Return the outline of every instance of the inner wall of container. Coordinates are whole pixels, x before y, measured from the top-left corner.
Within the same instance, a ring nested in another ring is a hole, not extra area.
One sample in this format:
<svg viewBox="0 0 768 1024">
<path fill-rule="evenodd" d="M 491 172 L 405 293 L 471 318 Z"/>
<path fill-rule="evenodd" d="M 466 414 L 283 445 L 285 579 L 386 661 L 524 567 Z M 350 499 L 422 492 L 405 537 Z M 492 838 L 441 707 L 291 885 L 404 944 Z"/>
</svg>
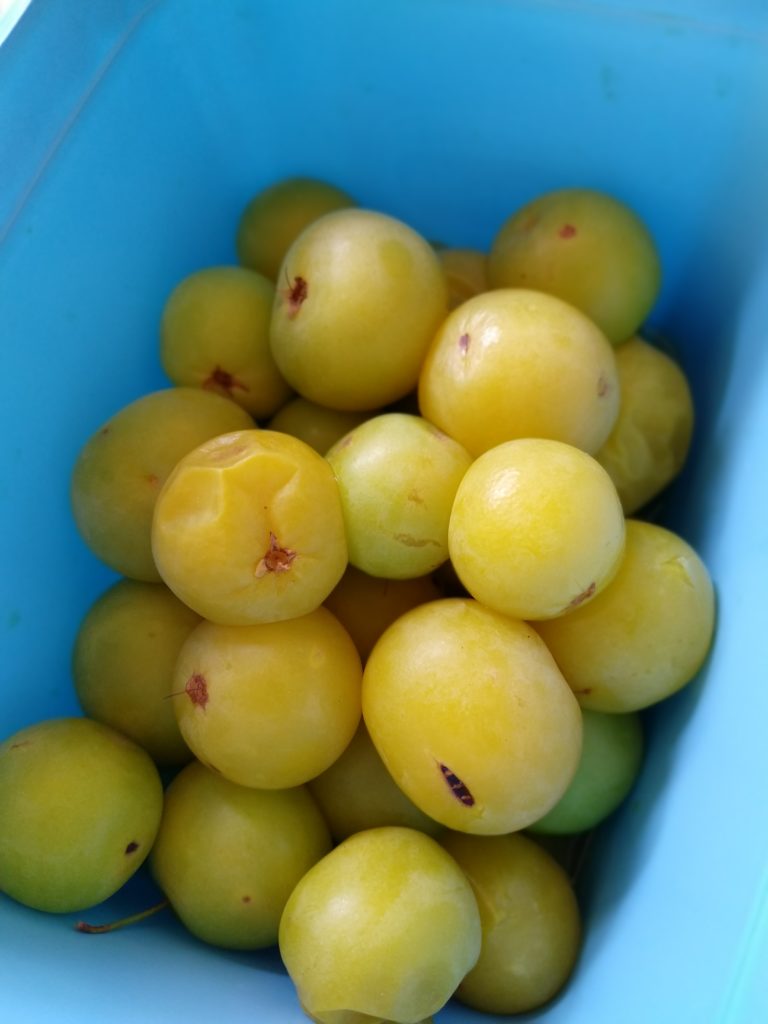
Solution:
<svg viewBox="0 0 768 1024">
<path fill-rule="evenodd" d="M 747 31 L 606 5 L 447 0 L 376 7 L 337 0 L 323 4 L 169 2 L 135 6 L 130 30 L 111 19 L 75 19 L 68 28 L 89 59 L 77 70 L 28 183 L 21 180 L 1 251 L 0 304 L 15 386 L 7 396 L 8 461 L 2 511 L 11 569 L 3 585 L 3 626 L 8 672 L 2 716 L 4 734 L 37 718 L 75 711 L 67 659 L 83 611 L 114 577 L 87 553 L 74 531 L 66 497 L 70 469 L 81 443 L 118 407 L 165 382 L 157 360 L 157 326 L 164 299 L 181 276 L 206 265 L 233 262 L 236 221 L 249 196 L 274 179 L 298 173 L 324 177 L 349 190 L 364 206 L 385 210 L 446 244 L 488 246 L 504 218 L 520 203 L 546 189 L 575 185 L 606 189 L 635 206 L 659 242 L 666 282 L 652 322 L 667 335 L 692 380 L 700 419 L 691 466 L 667 505 L 668 520 L 698 547 L 713 570 L 721 601 L 718 643 L 701 681 L 652 716 L 648 766 L 631 802 L 604 833 L 586 886 L 587 940 L 579 974 L 546 1020 L 641 1021 L 752 1021 L 736 1014 L 754 998 L 747 966 L 764 931 L 759 887 L 768 846 L 768 827 L 756 822 L 746 848 L 727 824 L 750 819 L 750 790 L 738 784 L 756 770 L 749 741 L 734 749 L 733 729 L 749 739 L 767 703 L 742 653 L 750 612 L 732 596 L 746 591 L 761 507 L 751 469 L 766 431 L 763 327 L 768 307 L 765 277 L 766 141 L 753 127 L 766 95 L 765 42 Z M 47 951 L 62 1024 L 99 1010 L 109 988 L 110 1020 L 159 1019 L 165 1021 L 252 1020 L 254 1004 L 280 1024 L 304 1020 L 274 959 L 230 956 L 205 950 L 173 926 L 111 935 L 109 950 L 62 931 L 52 920 L 2 904 L 0 942 L 21 974 Z M 16 30 L 29 51 L 29 81 L 51 60 L 67 72 L 66 38 L 55 34 L 52 53 L 35 52 L 35 30 L 69 23 L 40 0 Z M 726 889 L 718 883 L 719 862 L 739 864 Z M 455 1006 L 439 1018 L 448 1022 L 481 1019 Z M 41 1014 L 50 997 L 32 993 Z M 180 971 L 190 984 L 168 983 Z"/>
</svg>

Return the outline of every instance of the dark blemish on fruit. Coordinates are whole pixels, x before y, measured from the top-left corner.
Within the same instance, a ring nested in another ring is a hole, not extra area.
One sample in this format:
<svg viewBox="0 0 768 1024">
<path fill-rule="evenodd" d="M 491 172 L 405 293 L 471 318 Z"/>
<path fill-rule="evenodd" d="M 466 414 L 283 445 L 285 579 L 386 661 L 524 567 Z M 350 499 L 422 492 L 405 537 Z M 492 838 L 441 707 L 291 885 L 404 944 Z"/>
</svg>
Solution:
<svg viewBox="0 0 768 1024">
<path fill-rule="evenodd" d="M 418 504 L 424 504 L 424 500 L 415 488 L 409 491 L 407 495 L 407 500 L 414 502 Z"/>
<path fill-rule="evenodd" d="M 466 806 L 473 806 L 475 802 L 474 798 L 467 787 L 448 767 L 441 763 L 438 763 L 439 768 L 452 793 L 460 802 Z"/>
<path fill-rule="evenodd" d="M 208 378 L 203 382 L 202 387 L 206 389 L 215 389 L 220 388 L 224 390 L 231 396 L 232 392 L 237 389 L 248 393 L 249 389 L 242 381 L 240 381 L 227 371 L 217 365 Z"/>
<path fill-rule="evenodd" d="M 440 547 L 440 543 L 434 539 L 424 538 L 417 538 L 408 534 L 400 533 L 392 536 L 397 541 L 409 547 L 413 547 L 420 548 L 429 545 Z"/>
<path fill-rule="evenodd" d="M 139 847 L 139 843 L 135 841 L 130 841 L 125 849 L 125 854 L 127 855 L 131 854 L 136 851 Z"/>
<path fill-rule="evenodd" d="M 588 695 L 592 693 L 592 687 L 588 688 L 585 688 L 573 691 L 574 695 Z"/>
<path fill-rule="evenodd" d="M 145 476 L 145 481 L 152 486 L 156 486 L 159 482 L 159 478 L 155 473 L 150 473 Z"/>
<path fill-rule="evenodd" d="M 601 374 L 598 379 L 597 386 L 597 393 L 598 397 L 604 397 L 608 392 L 610 388 L 609 384 L 606 378 Z"/>
<path fill-rule="evenodd" d="M 596 583 L 593 581 L 587 588 L 570 602 L 568 606 L 570 608 L 575 608 L 594 595 L 596 588 Z"/>
<path fill-rule="evenodd" d="M 101 436 L 107 435 L 110 431 L 110 427 L 108 426 L 104 426 L 99 432 Z"/>
<path fill-rule="evenodd" d="M 242 898 L 242 903 L 247 904 L 251 902 L 251 897 L 248 895 L 244 895 Z"/>
<path fill-rule="evenodd" d="M 281 573 L 289 571 L 296 556 L 296 551 L 281 547 L 274 533 L 270 532 L 269 537 L 269 547 L 267 551 L 257 564 L 254 572 L 255 578 L 261 578 L 268 573 Z"/>
<path fill-rule="evenodd" d="M 465 333 L 460 336 L 459 341 L 459 349 L 462 354 L 466 354 L 468 350 L 470 343 L 470 338 L 469 334 Z"/>
<path fill-rule="evenodd" d="M 30 740 L 24 740 L 13 743 L 10 747 L 10 749 L 15 749 L 25 747 L 31 745 L 32 741 Z"/>
<path fill-rule="evenodd" d="M 192 703 L 204 709 L 208 702 L 209 698 L 205 677 L 195 672 L 189 679 L 185 686 L 185 691 Z"/>
<path fill-rule="evenodd" d="M 569 224 L 564 224 L 560 229 L 558 233 L 561 238 L 565 239 L 569 239 L 573 237 L 577 234 L 577 229 L 573 225 Z"/>
<path fill-rule="evenodd" d="M 298 313 L 308 294 L 308 285 L 306 280 L 300 276 L 296 276 L 293 280 L 283 292 L 284 297 L 287 305 L 287 314 L 289 318 L 293 319 Z"/>
</svg>

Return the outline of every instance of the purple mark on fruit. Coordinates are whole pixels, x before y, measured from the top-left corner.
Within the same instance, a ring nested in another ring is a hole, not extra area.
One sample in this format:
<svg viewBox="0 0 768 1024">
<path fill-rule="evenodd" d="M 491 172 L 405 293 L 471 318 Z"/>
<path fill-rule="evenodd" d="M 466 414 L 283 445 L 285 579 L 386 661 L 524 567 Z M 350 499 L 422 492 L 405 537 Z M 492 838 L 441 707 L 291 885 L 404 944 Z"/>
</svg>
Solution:
<svg viewBox="0 0 768 1024">
<path fill-rule="evenodd" d="M 466 806 L 473 806 L 475 802 L 474 798 L 465 784 L 445 765 L 438 762 L 439 768 L 454 797 Z"/>
<path fill-rule="evenodd" d="M 569 239 L 573 237 L 577 234 L 577 229 L 573 225 L 569 224 L 564 224 L 560 229 L 558 233 L 561 238 L 565 239 Z"/>
<path fill-rule="evenodd" d="M 596 584 L 593 580 L 586 589 L 574 598 L 568 605 L 569 608 L 575 608 L 594 595 L 596 588 Z"/>
<path fill-rule="evenodd" d="M 279 574 L 289 571 L 296 557 L 297 551 L 282 547 L 279 543 L 274 533 L 270 531 L 269 538 L 269 547 L 267 551 L 257 564 L 254 572 L 255 578 L 261 578 L 269 573 Z"/>
<path fill-rule="evenodd" d="M 470 334 L 465 333 L 460 336 L 459 341 L 459 348 L 460 352 L 464 355 L 466 354 L 469 348 L 470 342 Z"/>
<path fill-rule="evenodd" d="M 231 396 L 233 391 L 238 389 L 248 393 L 249 387 L 236 378 L 230 373 L 217 365 L 208 378 L 203 382 L 202 387 L 211 390 L 221 389 L 227 392 Z"/>
<path fill-rule="evenodd" d="M 125 854 L 128 855 L 134 853 L 139 847 L 139 843 L 135 841 L 130 841 L 127 845 L 125 849 Z"/>
<path fill-rule="evenodd" d="M 185 686 L 185 691 L 194 705 L 199 706 L 204 709 L 208 702 L 209 698 L 206 681 L 203 675 L 195 672 L 189 679 Z"/>
<path fill-rule="evenodd" d="M 308 283 L 302 276 L 295 276 L 293 280 L 283 292 L 287 305 L 287 314 L 290 319 L 295 318 L 299 311 L 308 294 Z"/>
</svg>

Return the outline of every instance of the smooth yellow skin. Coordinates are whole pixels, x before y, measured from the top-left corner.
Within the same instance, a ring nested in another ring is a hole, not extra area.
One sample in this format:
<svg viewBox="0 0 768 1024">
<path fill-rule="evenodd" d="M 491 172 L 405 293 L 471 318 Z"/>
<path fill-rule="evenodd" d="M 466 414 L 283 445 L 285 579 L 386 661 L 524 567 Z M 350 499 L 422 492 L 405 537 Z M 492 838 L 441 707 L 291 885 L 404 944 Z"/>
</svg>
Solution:
<svg viewBox="0 0 768 1024">
<path fill-rule="evenodd" d="M 548 650 L 531 626 L 491 611 L 470 599 L 454 598 L 425 604 L 401 616 L 381 637 L 366 664 L 363 682 L 363 714 L 370 736 L 395 782 L 422 811 L 451 829 L 478 834 L 501 834 L 526 827 L 541 817 L 559 800 L 575 773 L 581 750 L 581 715 L 578 705 Z M 440 765 L 464 784 L 475 803 L 461 801 Z"/>
<path fill-rule="evenodd" d="M 619 390 L 614 351 L 600 330 L 578 310 L 559 299 L 542 293 L 519 288 L 488 292 L 466 301 L 448 316 L 435 335 L 420 374 L 418 391 L 421 414 L 461 443 L 474 456 L 514 438 L 535 437 L 564 441 L 593 454 L 607 439 L 619 410 Z"/>
<path fill-rule="evenodd" d="M 451 507 L 458 487 L 472 460 L 465 448 L 422 417 L 401 413 L 387 413 L 370 419 L 349 433 L 330 449 L 326 457 L 336 476 L 342 501 L 350 563 L 368 574 L 393 579 L 407 579 L 426 575 L 440 566 L 448 558 L 448 525 Z"/>
<path fill-rule="evenodd" d="M 494 837 L 480 837 L 447 832 L 439 841 L 457 862 L 469 879 L 478 902 L 482 925 L 482 946 L 479 960 L 459 986 L 456 995 L 461 1002 L 485 1012 L 497 1014 L 522 1013 L 544 1005 L 560 990 L 572 973 L 581 946 L 581 923 L 578 905 L 567 875 L 557 862 L 535 842 L 520 834 Z"/>
<path fill-rule="evenodd" d="M 200 621 L 200 617 L 175 597 L 164 585 L 122 579 L 102 595 L 89 610 L 79 628 L 74 645 L 72 665 L 74 686 L 81 706 L 86 715 L 120 731 L 134 740 L 161 766 L 180 765 L 190 760 L 192 755 L 181 736 L 173 709 L 168 697 L 172 690 L 173 673 L 179 650 L 191 631 Z"/>
<path fill-rule="evenodd" d="M 621 395 L 618 418 L 610 435 L 596 456 L 612 478 L 620 497 L 626 515 L 631 515 L 662 491 L 678 474 L 684 465 L 690 446 L 694 423 L 694 409 L 690 388 L 684 372 L 671 358 L 639 337 L 635 337 L 615 350 Z"/>
<path fill-rule="evenodd" d="M 442 831 L 442 826 L 420 811 L 397 786 L 384 765 L 362 722 L 346 750 L 327 770 L 308 784 L 328 823 L 334 839 L 339 842 L 358 832 L 371 828 L 389 825 L 410 827 L 434 836 Z"/>
<path fill-rule="evenodd" d="M 124 407 L 96 431 L 81 449 L 74 467 L 71 482 L 71 503 L 76 524 L 85 542 L 94 554 L 118 573 L 131 578 L 153 582 L 161 580 L 151 550 L 151 523 L 157 495 L 177 462 L 195 447 L 220 434 L 253 427 L 253 420 L 242 408 L 223 396 L 193 388 L 171 388 L 144 396 Z"/>
<path fill-rule="evenodd" d="M 565 189 L 540 196 L 517 211 L 505 222 L 494 240 L 488 259 L 489 282 L 493 288 L 517 287 L 534 288 L 560 297 L 580 309 L 596 323 L 614 345 L 624 342 L 636 332 L 654 305 L 661 283 L 661 268 L 654 242 L 646 227 L 633 211 L 610 195 L 587 189 Z"/>
<path fill-rule="evenodd" d="M 368 413 L 347 412 L 324 407 L 300 397 L 288 402 L 273 416 L 268 425 L 270 429 L 287 433 L 304 441 L 320 454 L 325 455 L 329 448 L 350 431 L 368 419 Z"/>
<path fill-rule="evenodd" d="M 174 680 L 174 707 L 183 737 L 201 762 L 239 785 L 270 789 L 299 786 L 327 769 L 345 750 L 361 719 L 361 664 L 355 646 L 344 629 L 327 609 L 319 608 L 307 615 L 279 622 L 249 626 L 223 626 L 203 621 L 190 635 L 179 653 Z M 194 686 L 204 685 L 202 701 Z"/>
<path fill-rule="evenodd" d="M 428 243 L 403 222 L 377 212 L 353 209 L 327 214 L 302 233 L 288 251 L 280 273 L 271 329 L 272 352 L 280 371 L 300 395 L 322 405 L 343 410 L 362 411 L 375 409 L 401 398 L 415 387 L 424 355 L 447 310 L 447 290 L 439 260 Z M 290 298 L 298 278 L 305 283 L 306 297 L 298 306 Z"/>
<path fill-rule="evenodd" d="M 152 530 L 152 548 L 159 573 L 173 592 L 205 619 L 226 624 L 242 625 L 280 620 L 306 614 L 319 606 L 338 582 L 347 566 L 347 550 L 341 504 L 337 485 L 328 463 L 304 442 L 278 431 L 252 430 L 223 435 L 196 449 L 178 463 L 158 498 Z"/>
<path fill-rule="evenodd" d="M 356 1024 L 371 1018 L 413 1024 L 438 1011 L 448 1000 L 463 977 L 476 962 L 480 949 L 480 917 L 470 884 L 454 861 L 434 840 L 412 829 L 391 827 L 368 830 L 352 836 L 310 869 L 289 898 L 280 926 L 279 942 L 281 955 L 303 1006 L 322 1024 Z"/>
<path fill-rule="evenodd" d="M 153 875 L 181 920 L 192 934 L 213 945 L 235 949 L 258 949 L 276 944 L 280 917 L 292 889 L 309 869 L 332 848 L 328 829 L 317 806 L 305 787 L 266 791 L 239 786 L 214 774 L 195 761 L 175 777 L 166 792 L 162 823 L 149 860 Z"/>
<path fill-rule="evenodd" d="M 569 445 L 550 440 L 522 439 L 501 445 L 478 458 L 461 481 L 452 510 L 449 528 L 450 559 L 461 581 L 473 597 L 500 612 L 520 619 L 537 620 L 555 618 L 591 601 L 604 589 L 616 573 L 623 553 L 625 526 L 620 500 L 607 473 L 591 456 Z"/>
<path fill-rule="evenodd" d="M 475 295 L 488 291 L 487 257 L 485 253 L 474 249 L 448 248 L 437 248 L 437 254 L 441 263 L 448 287 L 448 305 L 451 310 Z"/>
<path fill-rule="evenodd" d="M 352 637 L 363 661 L 367 659 L 375 643 L 387 627 L 393 623 L 401 614 L 421 604 L 438 599 L 442 594 L 429 575 L 406 580 L 396 580 L 371 576 L 350 565 L 342 578 L 324 603 L 336 616 Z"/>
<path fill-rule="evenodd" d="M 594 601 L 559 620 L 538 624 L 542 635 L 583 708 L 607 712 L 628 712 L 642 709 L 668 697 L 690 681 L 702 665 L 713 639 L 715 612 L 714 588 L 707 570 L 697 553 L 680 537 L 659 525 L 628 519 L 625 555 L 613 582 Z"/>
<path fill-rule="evenodd" d="M 238 258 L 241 264 L 264 275 L 275 282 L 278 278 L 279 270 L 286 252 L 297 236 L 311 223 L 326 213 L 355 205 L 354 200 L 344 191 L 317 179 L 297 177 L 276 182 L 255 195 L 246 206 L 238 226 L 236 241 Z"/>
<path fill-rule="evenodd" d="M 218 266 L 204 269 L 190 275 L 178 284 L 169 297 L 162 313 L 160 355 L 163 369 L 174 384 L 202 387 L 224 394 L 257 418 L 270 417 L 293 393 L 275 366 L 269 343 L 269 328 L 275 289 L 273 283 L 262 275 L 240 267 Z"/>
<path fill-rule="evenodd" d="M 120 733 L 89 719 L 66 718 L 43 721 L 14 734 L 0 745 L 0 891 L 30 907 L 55 914 L 87 909 L 107 899 L 127 881 L 146 859 L 160 823 L 163 797 L 161 780 L 149 755 Z"/>
</svg>

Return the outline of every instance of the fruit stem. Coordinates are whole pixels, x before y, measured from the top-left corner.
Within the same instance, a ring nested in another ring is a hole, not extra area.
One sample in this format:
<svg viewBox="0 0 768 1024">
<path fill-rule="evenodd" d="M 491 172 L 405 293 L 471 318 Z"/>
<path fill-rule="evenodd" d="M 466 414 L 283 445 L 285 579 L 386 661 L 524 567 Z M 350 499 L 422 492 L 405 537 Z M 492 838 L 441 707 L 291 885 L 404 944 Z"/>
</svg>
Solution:
<svg viewBox="0 0 768 1024">
<path fill-rule="evenodd" d="M 100 925 L 94 925 L 81 921 L 76 923 L 75 928 L 77 931 L 91 934 L 100 934 L 114 931 L 139 922 L 161 911 L 169 906 L 168 898 L 163 900 L 152 906 L 142 911 L 119 920 Z"/>
</svg>

